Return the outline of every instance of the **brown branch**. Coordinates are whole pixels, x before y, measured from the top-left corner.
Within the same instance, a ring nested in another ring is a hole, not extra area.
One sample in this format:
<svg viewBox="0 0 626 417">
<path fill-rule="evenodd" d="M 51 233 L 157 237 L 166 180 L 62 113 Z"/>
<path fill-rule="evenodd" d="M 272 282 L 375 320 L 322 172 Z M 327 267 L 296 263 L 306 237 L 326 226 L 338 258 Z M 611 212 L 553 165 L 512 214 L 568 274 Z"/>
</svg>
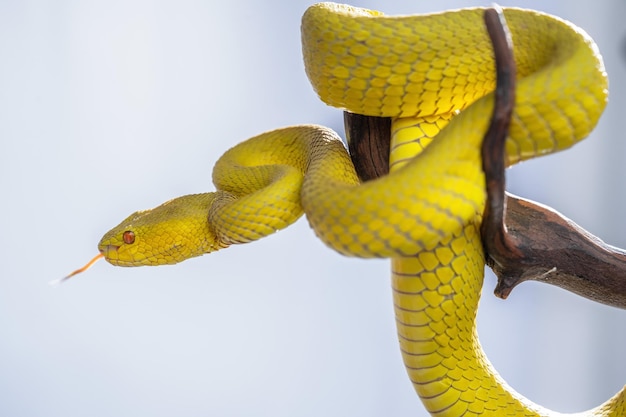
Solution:
<svg viewBox="0 0 626 417">
<path fill-rule="evenodd" d="M 498 77 L 494 112 L 489 130 L 486 134 L 482 149 L 488 199 L 481 229 L 488 264 L 499 278 L 495 293 L 499 297 L 506 298 L 515 286 L 526 280 L 535 280 L 552 284 L 598 302 L 621 308 L 626 308 L 626 251 L 608 245 L 551 208 L 505 193 L 504 158 L 504 145 L 514 99 L 514 63 L 505 24 L 496 11 L 488 9 L 485 17 L 487 26 L 494 37 L 493 41 Z M 346 113 L 344 119 L 350 142 L 351 156 L 363 181 L 385 175 L 389 170 L 389 161 L 384 152 L 389 149 L 390 120 Z"/>
<path fill-rule="evenodd" d="M 506 298 L 515 286 L 524 281 L 533 280 L 552 284 L 597 302 L 621 308 L 626 308 L 626 251 L 607 244 L 561 214 L 546 206 L 506 193 L 506 224 L 508 233 L 516 243 L 516 248 L 524 255 L 520 258 L 505 252 L 489 252 L 489 258 L 494 262 L 487 262 L 499 279 L 494 293 L 501 298 Z"/>
<path fill-rule="evenodd" d="M 348 112 L 344 112 L 344 124 L 347 137 L 350 154 L 359 178 L 363 181 L 367 181 L 385 175 L 389 172 L 389 163 L 391 132 L 391 118 L 365 116 Z"/>
<path fill-rule="evenodd" d="M 494 97 L 494 106 L 490 124 L 483 140 L 481 152 L 482 156 L 482 167 L 485 175 L 487 199 L 481 226 L 481 233 L 486 251 L 488 255 L 493 252 L 498 253 L 506 253 L 510 258 L 515 257 L 519 258 L 523 256 L 517 249 L 515 243 L 507 232 L 504 220 L 505 210 L 505 143 L 515 102 L 515 79 L 516 67 L 513 55 L 513 47 L 511 38 L 503 15 L 499 9 L 492 8 L 485 11 L 484 16 L 485 25 L 493 46 L 494 52 L 497 81 Z"/>
</svg>

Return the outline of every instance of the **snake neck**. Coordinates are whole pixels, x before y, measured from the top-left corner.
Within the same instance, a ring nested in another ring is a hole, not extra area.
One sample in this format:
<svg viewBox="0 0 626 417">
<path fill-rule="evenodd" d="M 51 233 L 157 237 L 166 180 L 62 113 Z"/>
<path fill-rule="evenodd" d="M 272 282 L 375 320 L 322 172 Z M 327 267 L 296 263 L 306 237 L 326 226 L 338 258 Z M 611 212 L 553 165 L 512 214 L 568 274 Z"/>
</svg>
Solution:
<svg viewBox="0 0 626 417">
<path fill-rule="evenodd" d="M 359 181 L 346 149 L 338 135 L 330 129 L 316 125 L 297 125 L 278 129 L 260 134 L 230 149 L 216 162 L 213 172 L 213 181 L 217 189 L 224 197 L 215 202 L 209 213 L 209 225 L 222 242 L 229 244 L 247 243 L 275 233 L 296 221 L 305 211 L 307 197 L 313 192 L 355 187 Z"/>
</svg>

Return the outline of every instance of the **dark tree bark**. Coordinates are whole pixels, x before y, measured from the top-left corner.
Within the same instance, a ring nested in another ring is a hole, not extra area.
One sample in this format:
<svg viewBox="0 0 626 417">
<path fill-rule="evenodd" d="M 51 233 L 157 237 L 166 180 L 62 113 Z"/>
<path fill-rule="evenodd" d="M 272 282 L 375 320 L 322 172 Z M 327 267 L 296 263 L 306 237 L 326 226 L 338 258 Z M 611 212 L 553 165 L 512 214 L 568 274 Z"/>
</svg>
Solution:
<svg viewBox="0 0 626 417">
<path fill-rule="evenodd" d="M 353 113 L 344 112 L 344 123 L 350 152 L 357 174 L 362 181 L 366 181 L 372 179 L 385 175 L 389 172 L 389 166 L 391 126 L 391 118 L 365 116 Z"/>
</svg>

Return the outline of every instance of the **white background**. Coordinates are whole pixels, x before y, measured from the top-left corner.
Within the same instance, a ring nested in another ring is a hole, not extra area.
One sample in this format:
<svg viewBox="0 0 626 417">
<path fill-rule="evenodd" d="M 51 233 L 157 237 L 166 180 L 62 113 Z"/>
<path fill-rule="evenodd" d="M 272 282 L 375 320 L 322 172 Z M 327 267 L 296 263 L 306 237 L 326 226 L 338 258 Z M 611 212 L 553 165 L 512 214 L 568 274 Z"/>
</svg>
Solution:
<svg viewBox="0 0 626 417">
<path fill-rule="evenodd" d="M 94 257 L 99 236 L 134 210 L 152 207 L 174 196 L 211 190 L 210 175 L 213 162 L 230 146 L 262 131 L 290 124 L 321 123 L 343 132 L 341 112 L 321 104 L 308 84 L 301 61 L 299 23 L 307 1 L 82 1 L 0 0 L 0 233 L 0 416 L 344 416 L 426 416 L 405 374 L 397 346 L 388 277 L 388 261 L 347 259 L 323 247 L 303 221 L 262 241 L 162 268 L 115 268 L 104 262 L 57 289 L 46 285 Z M 593 303 L 547 285 L 525 283 L 505 302 L 491 296 L 495 278 L 488 276 L 478 326 L 487 354 L 507 381 L 532 400 L 560 411 L 579 411 L 601 403 L 626 384 L 626 312 Z M 623 126 L 626 84 L 626 3 L 622 0 L 585 2 L 518 2 L 561 16 L 585 28 L 600 45 L 610 78 L 611 101 L 593 137 L 568 152 L 527 163 L 510 171 L 510 190 L 551 205 L 608 242 L 626 248 L 625 136 Z M 362 1 L 352 3 L 393 13 L 415 13 L 490 3 L 486 1 L 466 2 Z"/>
</svg>

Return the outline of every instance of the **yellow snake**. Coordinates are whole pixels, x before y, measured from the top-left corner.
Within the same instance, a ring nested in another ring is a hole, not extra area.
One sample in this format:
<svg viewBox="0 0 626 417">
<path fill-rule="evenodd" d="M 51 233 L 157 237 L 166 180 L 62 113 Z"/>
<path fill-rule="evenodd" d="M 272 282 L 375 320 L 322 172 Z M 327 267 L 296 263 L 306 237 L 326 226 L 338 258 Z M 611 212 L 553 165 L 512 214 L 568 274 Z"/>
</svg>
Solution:
<svg viewBox="0 0 626 417">
<path fill-rule="evenodd" d="M 180 197 L 151 210 L 134 213 L 102 238 L 98 249 L 111 264 L 124 266 L 170 264 L 238 243 L 253 241 L 288 226 L 304 212 L 316 234 L 330 247 L 347 256 L 392 258 L 393 296 L 400 347 L 409 377 L 428 411 L 435 416 L 557 416 L 517 394 L 498 375 L 487 360 L 478 340 L 475 321 L 485 265 L 479 230 L 485 199 L 485 187 L 480 158 L 480 145 L 492 112 L 495 77 L 492 47 L 484 28 L 481 9 L 469 9 L 430 15 L 386 17 L 377 12 L 324 2 L 308 8 L 302 20 L 303 53 L 307 74 L 323 102 L 364 115 L 393 117 L 391 174 L 360 185 L 343 143 L 333 131 L 316 125 L 293 126 L 261 134 L 228 150 L 215 165 L 213 179 L 218 192 Z M 607 81 L 600 55 L 591 39 L 580 29 L 558 18 L 528 10 L 504 9 L 512 35 L 518 72 L 517 101 L 506 147 L 508 164 L 566 148 L 588 135 L 604 109 L 607 98 Z M 626 417 L 626 395 L 624 391 L 584 415 Z"/>
</svg>

